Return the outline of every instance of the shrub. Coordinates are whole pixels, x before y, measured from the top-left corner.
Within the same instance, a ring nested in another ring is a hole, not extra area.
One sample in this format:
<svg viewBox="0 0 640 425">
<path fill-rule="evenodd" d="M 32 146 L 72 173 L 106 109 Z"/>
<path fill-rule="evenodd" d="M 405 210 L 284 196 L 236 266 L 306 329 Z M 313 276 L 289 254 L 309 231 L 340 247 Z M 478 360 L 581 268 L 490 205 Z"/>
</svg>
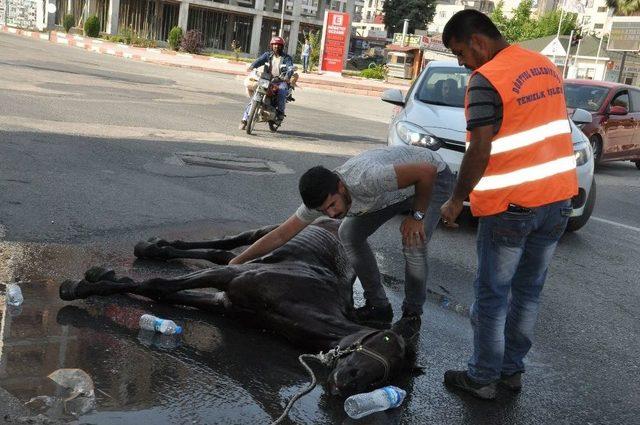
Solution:
<svg viewBox="0 0 640 425">
<path fill-rule="evenodd" d="M 181 27 L 177 26 L 174 26 L 170 31 L 168 37 L 168 43 L 170 47 L 171 50 L 177 50 L 180 46 L 181 41 L 183 37 L 183 31 Z"/>
<path fill-rule="evenodd" d="M 360 75 L 365 78 L 384 80 L 386 80 L 386 76 L 387 72 L 385 65 L 376 65 L 378 66 L 371 67 L 363 70 Z"/>
<path fill-rule="evenodd" d="M 236 62 L 240 61 L 239 60 L 240 53 L 242 52 L 242 49 L 238 41 L 237 40 L 233 40 L 231 44 L 231 48 L 234 53 L 234 57 Z"/>
<path fill-rule="evenodd" d="M 157 42 L 154 40 L 152 40 L 140 37 L 134 36 L 132 40 L 131 41 L 131 45 L 137 47 L 153 48 L 157 47 Z"/>
<path fill-rule="evenodd" d="M 84 32 L 85 36 L 94 37 L 98 37 L 99 35 L 101 25 L 99 20 L 96 15 L 91 15 L 86 21 L 84 25 Z"/>
<path fill-rule="evenodd" d="M 119 36 L 120 40 L 118 41 L 127 44 L 131 44 L 132 40 L 134 36 L 132 29 L 128 27 L 125 27 L 120 30 Z"/>
<path fill-rule="evenodd" d="M 193 30 L 189 30 L 183 37 L 181 43 L 181 49 L 189 53 L 198 54 L 201 50 L 203 46 L 202 35 L 201 31 Z"/>
<path fill-rule="evenodd" d="M 63 18 L 63 26 L 65 30 L 66 33 L 69 33 L 70 29 L 75 26 L 75 19 L 74 15 L 70 14 L 66 14 Z"/>
<path fill-rule="evenodd" d="M 318 31 L 312 31 L 308 35 L 309 42 L 311 46 L 311 53 L 309 59 L 309 71 L 313 71 L 319 64 L 320 53 L 321 33 Z"/>
</svg>

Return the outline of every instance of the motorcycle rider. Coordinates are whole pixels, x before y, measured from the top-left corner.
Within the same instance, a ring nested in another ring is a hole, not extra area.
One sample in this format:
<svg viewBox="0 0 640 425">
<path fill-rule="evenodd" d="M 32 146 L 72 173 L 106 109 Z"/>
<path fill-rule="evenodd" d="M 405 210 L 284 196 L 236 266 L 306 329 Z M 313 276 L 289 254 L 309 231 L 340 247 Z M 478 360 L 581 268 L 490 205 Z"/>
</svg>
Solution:
<svg viewBox="0 0 640 425">
<path fill-rule="evenodd" d="M 280 75 L 283 80 L 278 83 L 278 92 L 277 90 L 278 104 L 277 109 L 278 119 L 281 120 L 284 116 L 286 102 L 289 91 L 289 82 L 294 70 L 292 57 L 284 52 L 285 41 L 282 37 L 276 36 L 270 40 L 270 50 L 264 53 L 250 65 L 247 70 L 250 71 L 267 63 L 270 64 L 272 75 L 276 76 Z M 246 127 L 251 103 L 251 99 L 246 107 L 239 127 L 243 131 Z M 284 75 L 281 72 L 282 68 L 285 68 Z"/>
</svg>

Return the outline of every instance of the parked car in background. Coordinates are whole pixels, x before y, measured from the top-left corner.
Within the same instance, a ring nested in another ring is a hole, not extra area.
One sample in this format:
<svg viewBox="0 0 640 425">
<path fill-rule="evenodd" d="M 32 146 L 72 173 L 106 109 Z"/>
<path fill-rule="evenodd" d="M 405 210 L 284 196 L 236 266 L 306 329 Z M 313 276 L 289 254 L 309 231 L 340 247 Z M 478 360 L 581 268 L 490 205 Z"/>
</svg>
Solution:
<svg viewBox="0 0 640 425">
<path fill-rule="evenodd" d="M 640 170 L 640 88 L 616 83 L 587 80 L 566 80 L 564 86 L 567 105 L 569 109 L 581 108 L 590 112 L 593 116 L 592 122 L 583 125 L 582 130 L 589 139 L 593 149 L 596 164 L 607 161 L 631 160 Z"/>
<path fill-rule="evenodd" d="M 464 114 L 464 98 L 470 71 L 453 61 L 430 61 L 411 87 L 405 97 L 399 89 L 387 89 L 382 95 L 382 100 L 397 106 L 389 127 L 388 140 L 389 145 L 413 144 L 437 151 L 453 171 L 457 173 L 465 150 L 466 130 L 466 122 Z M 593 175 L 594 167 L 592 149 L 587 138 L 575 124 L 583 125 L 591 122 L 591 113 L 579 108 L 572 112 L 570 123 L 577 166 L 579 193 L 572 200 L 573 211 L 567 229 L 571 231 L 578 230 L 586 224 L 592 212 L 596 197 L 596 187 Z"/>
</svg>

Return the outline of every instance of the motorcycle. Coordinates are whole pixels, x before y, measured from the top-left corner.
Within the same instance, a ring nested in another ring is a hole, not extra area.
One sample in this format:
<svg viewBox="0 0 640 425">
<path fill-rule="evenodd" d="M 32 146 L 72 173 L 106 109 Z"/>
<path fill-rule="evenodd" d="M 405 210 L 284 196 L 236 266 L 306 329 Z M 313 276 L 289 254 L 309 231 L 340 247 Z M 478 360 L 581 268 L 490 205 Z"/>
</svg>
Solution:
<svg viewBox="0 0 640 425">
<path fill-rule="evenodd" d="M 245 130 L 247 134 L 251 134 L 254 129 L 255 122 L 267 122 L 269 126 L 270 131 L 276 132 L 282 123 L 284 117 L 279 117 L 277 113 L 277 105 L 278 101 L 277 96 L 279 82 L 284 81 L 278 76 L 273 76 L 271 72 L 270 65 L 265 64 L 261 73 L 256 70 L 256 75 L 257 83 L 252 98 Z"/>
</svg>

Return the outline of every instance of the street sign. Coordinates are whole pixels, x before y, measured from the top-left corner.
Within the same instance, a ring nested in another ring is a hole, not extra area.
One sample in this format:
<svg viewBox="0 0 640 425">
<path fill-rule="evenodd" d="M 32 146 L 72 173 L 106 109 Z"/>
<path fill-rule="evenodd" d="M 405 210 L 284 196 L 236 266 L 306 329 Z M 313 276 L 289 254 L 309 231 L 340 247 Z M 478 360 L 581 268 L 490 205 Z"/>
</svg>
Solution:
<svg viewBox="0 0 640 425">
<path fill-rule="evenodd" d="M 608 44 L 607 50 L 614 51 L 640 51 L 640 17 L 626 17 L 624 18 L 613 18 Z"/>
<path fill-rule="evenodd" d="M 350 14 L 333 11 L 325 11 L 325 16 L 323 30 L 323 34 L 321 46 L 320 71 L 338 72 L 342 72 L 344 61 L 346 57 L 350 33 Z"/>
</svg>

